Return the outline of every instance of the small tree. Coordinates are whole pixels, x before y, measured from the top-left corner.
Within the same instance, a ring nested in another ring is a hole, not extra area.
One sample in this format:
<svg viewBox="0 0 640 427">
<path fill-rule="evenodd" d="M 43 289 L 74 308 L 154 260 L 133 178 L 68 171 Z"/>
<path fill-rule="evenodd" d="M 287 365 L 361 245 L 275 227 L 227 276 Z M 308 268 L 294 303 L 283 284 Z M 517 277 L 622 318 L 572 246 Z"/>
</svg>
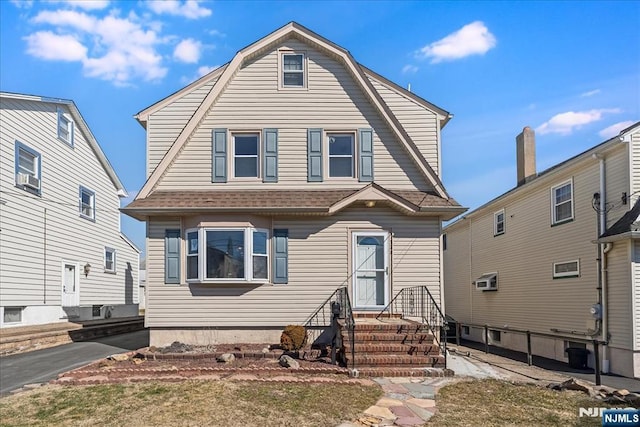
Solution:
<svg viewBox="0 0 640 427">
<path fill-rule="evenodd" d="M 307 341 L 307 333 L 305 327 L 300 325 L 287 325 L 281 335 L 280 343 L 282 348 L 286 351 L 291 352 L 295 352 L 297 356 L 300 349 L 301 349 L 306 345 Z"/>
</svg>

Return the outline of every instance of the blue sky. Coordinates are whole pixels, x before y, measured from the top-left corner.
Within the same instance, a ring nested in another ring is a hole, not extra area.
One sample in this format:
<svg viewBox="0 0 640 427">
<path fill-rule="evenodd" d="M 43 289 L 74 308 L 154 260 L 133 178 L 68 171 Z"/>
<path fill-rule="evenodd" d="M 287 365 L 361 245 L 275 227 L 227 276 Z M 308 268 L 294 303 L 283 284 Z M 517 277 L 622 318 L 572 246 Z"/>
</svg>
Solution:
<svg viewBox="0 0 640 427">
<path fill-rule="evenodd" d="M 133 1 L 0 1 L 0 90 L 74 100 L 130 194 L 135 195 L 145 181 L 145 132 L 132 115 L 176 91 L 209 70 L 231 60 L 236 51 L 294 20 L 349 50 L 357 61 L 434 103 L 455 115 L 442 132 L 443 179 L 449 193 L 463 205 L 474 208 L 515 186 L 516 179 L 515 160 L 515 137 L 526 124 L 537 130 L 537 170 L 541 171 L 616 134 L 619 130 L 640 119 L 640 1 L 448 2 L 355 1 L 351 2 Z M 123 216 L 123 231 L 144 249 L 144 224 Z"/>
</svg>

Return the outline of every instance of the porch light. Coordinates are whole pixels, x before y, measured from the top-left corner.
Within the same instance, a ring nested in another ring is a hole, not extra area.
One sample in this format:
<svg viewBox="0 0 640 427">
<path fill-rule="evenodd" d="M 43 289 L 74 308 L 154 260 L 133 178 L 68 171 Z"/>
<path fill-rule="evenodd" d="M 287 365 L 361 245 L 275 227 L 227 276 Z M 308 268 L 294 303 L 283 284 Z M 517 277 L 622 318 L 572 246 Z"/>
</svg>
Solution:
<svg viewBox="0 0 640 427">
<path fill-rule="evenodd" d="M 88 277 L 88 275 L 91 269 L 91 265 L 88 263 L 86 263 L 83 268 L 84 270 L 85 277 Z"/>
<path fill-rule="evenodd" d="M 369 208 L 371 208 L 375 207 L 376 203 L 376 201 L 374 200 L 368 200 L 366 201 L 365 202 L 365 206 Z"/>
</svg>

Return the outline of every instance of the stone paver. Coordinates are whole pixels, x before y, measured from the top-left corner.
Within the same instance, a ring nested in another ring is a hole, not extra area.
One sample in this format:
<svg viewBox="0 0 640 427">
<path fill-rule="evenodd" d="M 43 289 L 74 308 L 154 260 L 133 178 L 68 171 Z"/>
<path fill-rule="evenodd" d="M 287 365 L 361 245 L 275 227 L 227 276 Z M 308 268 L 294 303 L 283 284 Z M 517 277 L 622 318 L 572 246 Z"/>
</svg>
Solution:
<svg viewBox="0 0 640 427">
<path fill-rule="evenodd" d="M 386 385 L 382 385 L 382 387 L 383 391 L 387 392 L 396 393 L 407 393 L 408 390 L 406 389 L 404 385 L 398 384 L 384 384 Z"/>
<path fill-rule="evenodd" d="M 436 401 L 432 399 L 423 399 L 412 398 L 405 400 L 405 404 L 410 404 L 423 408 L 434 408 L 436 405 Z"/>
<path fill-rule="evenodd" d="M 377 406 L 386 407 L 399 406 L 403 405 L 403 401 L 401 400 L 392 398 L 387 395 L 383 397 L 376 403 Z"/>
<path fill-rule="evenodd" d="M 408 408 L 419 417 L 425 421 L 429 420 L 434 414 L 435 410 L 434 406 L 431 409 L 430 407 L 431 411 L 410 403 L 406 402 L 405 403 L 406 407 Z"/>
<path fill-rule="evenodd" d="M 389 408 L 377 406 L 372 406 L 366 410 L 365 414 L 385 419 L 394 420 L 397 418 L 396 415 L 393 414 Z"/>
<path fill-rule="evenodd" d="M 396 419 L 395 424 L 395 425 L 403 427 L 405 427 L 420 426 L 424 424 L 424 420 L 418 417 L 413 416 L 415 417 L 404 417 Z"/>
</svg>

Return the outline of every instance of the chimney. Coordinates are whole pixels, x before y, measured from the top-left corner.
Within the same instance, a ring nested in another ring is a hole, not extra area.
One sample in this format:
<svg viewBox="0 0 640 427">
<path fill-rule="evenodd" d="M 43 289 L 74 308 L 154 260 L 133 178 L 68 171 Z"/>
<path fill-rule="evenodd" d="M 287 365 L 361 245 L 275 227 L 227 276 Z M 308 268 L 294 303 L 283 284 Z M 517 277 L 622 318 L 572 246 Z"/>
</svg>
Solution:
<svg viewBox="0 0 640 427">
<path fill-rule="evenodd" d="M 535 132 L 527 125 L 520 134 L 516 137 L 517 159 L 517 181 L 519 186 L 527 182 L 536 175 L 535 139 Z"/>
</svg>

